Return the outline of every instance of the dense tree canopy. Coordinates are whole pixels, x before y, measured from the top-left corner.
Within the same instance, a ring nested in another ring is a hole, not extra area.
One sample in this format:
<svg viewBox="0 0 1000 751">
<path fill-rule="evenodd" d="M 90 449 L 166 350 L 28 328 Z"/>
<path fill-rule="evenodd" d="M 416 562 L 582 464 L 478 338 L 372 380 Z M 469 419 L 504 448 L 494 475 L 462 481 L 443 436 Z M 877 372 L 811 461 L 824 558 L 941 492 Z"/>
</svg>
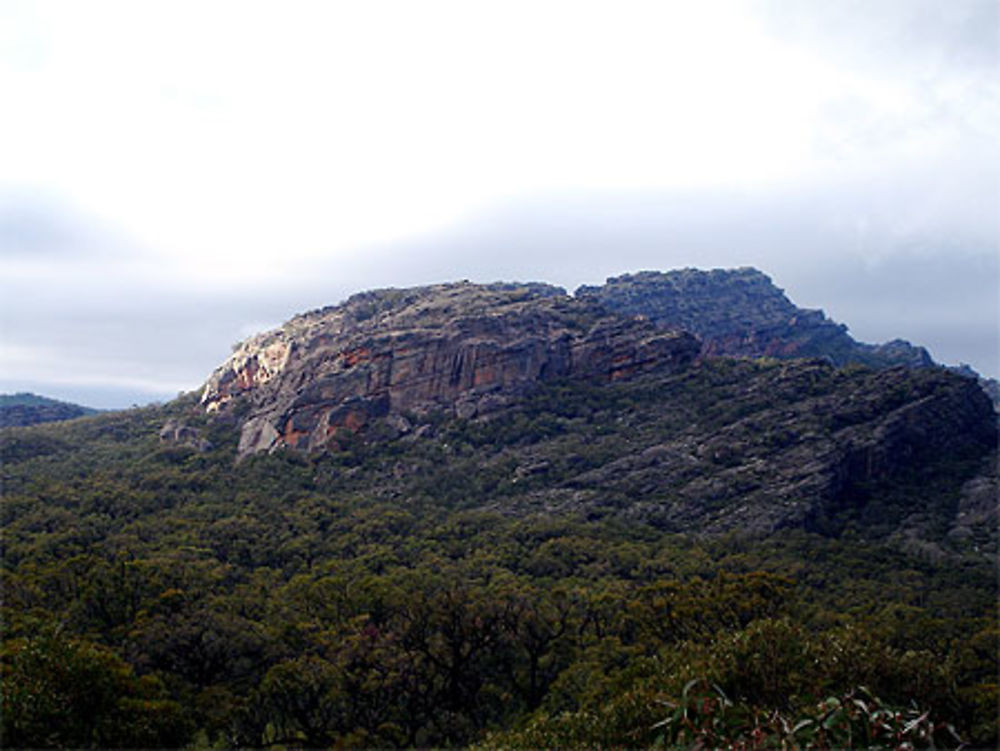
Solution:
<svg viewBox="0 0 1000 751">
<path fill-rule="evenodd" d="M 998 635 L 992 538 L 955 545 L 933 533 L 935 514 L 953 513 L 955 489 L 969 476 L 972 459 L 962 455 L 884 487 L 867 488 L 865 505 L 842 509 L 815 529 L 787 528 L 765 537 L 693 534 L 609 511 L 628 501 L 628 488 L 599 507 L 542 509 L 521 503 L 532 488 L 613 460 L 625 440 L 639 442 L 679 418 L 634 421 L 655 382 L 626 387 L 552 384 L 506 415 L 487 423 L 432 416 L 422 437 L 356 436 L 326 455 L 281 453 L 234 463 L 234 426 L 199 416 L 190 395 L 168 405 L 7 432 L 3 436 L 3 551 L 2 744 L 6 747 L 364 747 L 469 745 L 501 747 L 708 745 L 809 747 L 996 744 Z M 211 450 L 159 443 L 158 429 L 168 417 L 185 419 L 213 443 Z M 928 518 L 919 544 L 888 530 L 901 504 L 919 504 Z M 547 464 L 531 469 L 515 453 L 529 444 Z M 723 419 L 724 402 L 698 406 L 705 420 Z"/>
</svg>

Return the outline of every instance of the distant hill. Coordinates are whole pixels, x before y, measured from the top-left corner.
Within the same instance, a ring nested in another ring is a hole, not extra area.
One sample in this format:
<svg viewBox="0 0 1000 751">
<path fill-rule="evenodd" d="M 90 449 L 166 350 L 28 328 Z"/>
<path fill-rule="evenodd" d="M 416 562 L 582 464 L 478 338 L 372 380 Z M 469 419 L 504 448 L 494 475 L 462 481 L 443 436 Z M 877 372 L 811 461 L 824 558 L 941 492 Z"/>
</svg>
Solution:
<svg viewBox="0 0 1000 751">
<path fill-rule="evenodd" d="M 61 421 L 98 413 L 99 410 L 24 392 L 13 394 L 0 394 L 0 427 L 14 427 Z"/>
</svg>

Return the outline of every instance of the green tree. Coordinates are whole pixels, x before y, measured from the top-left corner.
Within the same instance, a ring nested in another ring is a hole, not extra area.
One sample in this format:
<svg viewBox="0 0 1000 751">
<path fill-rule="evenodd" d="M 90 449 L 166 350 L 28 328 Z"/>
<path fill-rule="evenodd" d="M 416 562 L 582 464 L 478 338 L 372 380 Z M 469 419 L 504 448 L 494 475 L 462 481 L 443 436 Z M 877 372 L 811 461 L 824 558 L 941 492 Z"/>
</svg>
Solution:
<svg viewBox="0 0 1000 751">
<path fill-rule="evenodd" d="M 66 636 L 56 628 L 46 626 L 34 637 L 7 640 L 0 651 L 0 686 L 3 702 L 0 746 L 23 748 L 124 748 L 177 747 L 186 741 L 191 730 L 179 704 L 167 698 L 162 683 L 151 677 L 137 678 L 129 666 L 109 649 L 80 638 Z"/>
</svg>

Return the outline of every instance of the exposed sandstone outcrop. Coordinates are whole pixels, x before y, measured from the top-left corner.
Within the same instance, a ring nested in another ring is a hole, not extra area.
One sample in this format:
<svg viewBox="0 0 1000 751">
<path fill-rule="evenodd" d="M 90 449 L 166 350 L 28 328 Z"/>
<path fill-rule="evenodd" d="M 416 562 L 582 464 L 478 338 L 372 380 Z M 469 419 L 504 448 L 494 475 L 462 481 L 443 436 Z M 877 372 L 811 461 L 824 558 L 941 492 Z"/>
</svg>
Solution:
<svg viewBox="0 0 1000 751">
<path fill-rule="evenodd" d="M 159 433 L 160 442 L 168 445 L 188 447 L 200 452 L 206 452 L 212 450 L 212 443 L 202 437 L 198 430 L 176 419 L 170 419 L 164 424 Z"/>
<path fill-rule="evenodd" d="M 740 292 L 733 307 L 715 306 L 709 293 L 660 303 L 697 321 L 715 315 L 708 353 L 762 354 L 755 347 L 790 359 L 699 357 L 700 343 L 693 335 L 666 328 L 650 314 L 631 316 L 611 309 L 598 294 L 584 291 L 576 298 L 548 285 L 460 283 L 358 294 L 342 304 L 298 316 L 279 328 L 246 340 L 210 378 L 201 397 L 204 409 L 238 426 L 238 457 L 285 448 L 312 451 L 357 447 L 356 432 L 375 453 L 399 438 L 365 492 L 396 498 L 444 498 L 506 513 L 570 511 L 599 517 L 614 515 L 676 531 L 769 533 L 786 525 L 837 534 L 848 525 L 930 539 L 929 529 L 955 519 L 960 484 L 970 482 L 954 537 L 982 547 L 983 499 L 995 484 L 971 482 L 974 465 L 996 449 L 997 425 L 988 399 L 972 379 L 934 367 L 835 368 L 829 343 L 860 346 L 819 312 L 798 312 L 762 273 L 746 270 L 719 273 Z M 618 294 L 642 293 L 634 304 L 652 312 L 664 275 L 640 275 L 641 284 L 619 282 Z M 933 479 L 947 477 L 955 493 L 920 491 L 925 466 Z M 170 426 L 163 439 L 180 443 L 194 436 L 181 424 Z M 695 287 L 706 272 L 680 272 Z M 792 357 L 815 348 L 826 349 L 822 357 Z M 406 450 L 414 440 L 423 444 L 419 453 Z M 753 336 L 735 336 L 740 325 Z"/>
<path fill-rule="evenodd" d="M 682 369 L 695 358 L 701 346 L 691 334 L 660 329 L 649 322 L 605 313 L 597 304 L 570 298 L 560 289 L 544 285 L 481 285 L 458 283 L 403 290 L 386 290 L 356 295 L 341 305 L 298 316 L 279 329 L 246 340 L 209 379 L 201 400 L 207 411 L 239 414 L 242 420 L 240 456 L 283 447 L 322 449 L 342 431 L 355 432 L 379 417 L 443 409 L 468 418 L 497 407 L 511 396 L 539 381 L 566 377 L 616 380 L 654 369 Z"/>
</svg>

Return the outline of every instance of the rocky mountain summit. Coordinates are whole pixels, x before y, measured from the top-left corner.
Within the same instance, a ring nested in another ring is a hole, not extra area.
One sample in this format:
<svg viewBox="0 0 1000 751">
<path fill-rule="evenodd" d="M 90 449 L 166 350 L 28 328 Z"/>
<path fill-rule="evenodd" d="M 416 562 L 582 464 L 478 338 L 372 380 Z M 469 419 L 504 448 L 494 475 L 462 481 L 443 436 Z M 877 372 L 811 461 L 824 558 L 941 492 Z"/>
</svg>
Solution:
<svg viewBox="0 0 1000 751">
<path fill-rule="evenodd" d="M 241 422 L 240 456 L 281 448 L 323 449 L 342 432 L 355 432 L 376 418 L 392 417 L 395 425 L 407 428 L 406 414 L 439 409 L 467 418 L 494 410 L 534 384 L 559 378 L 593 378 L 611 381 L 654 369 L 678 370 L 687 366 L 697 355 L 701 345 L 691 334 L 661 329 L 648 321 L 607 313 L 596 302 L 571 298 L 562 289 L 540 284 L 505 284 L 477 285 L 465 282 L 401 290 L 383 290 L 355 295 L 343 304 L 298 316 L 279 329 L 249 339 L 210 377 L 201 400 L 207 411 L 239 414 Z"/>
<path fill-rule="evenodd" d="M 380 417 L 404 432 L 411 427 L 405 415 L 439 409 L 465 418 L 490 413 L 537 383 L 565 377 L 593 377 L 614 380 L 656 368 L 681 369 L 697 357 L 820 358 L 836 366 L 860 364 L 880 369 L 893 367 L 924 368 L 936 365 L 925 349 L 900 340 L 877 345 L 855 342 L 844 325 L 829 320 L 821 310 L 800 310 L 764 273 L 748 267 L 733 270 L 645 272 L 614 277 L 601 287 L 581 287 L 572 298 L 561 288 L 539 283 L 478 285 L 467 282 L 359 293 L 341 304 L 297 316 L 278 329 L 249 338 L 210 376 L 201 400 L 208 412 L 237 416 L 241 423 L 240 456 L 281 448 L 324 449 L 339 433 L 353 433 Z"/>
<path fill-rule="evenodd" d="M 753 268 L 700 270 L 690 268 L 666 272 L 646 271 L 609 278 L 603 286 L 582 286 L 575 292 L 578 297 L 597 300 L 608 309 L 631 315 L 641 315 L 666 328 L 691 331 L 704 342 L 703 355 L 790 358 L 819 357 L 839 366 L 854 363 L 875 367 L 938 367 L 925 348 L 900 339 L 878 344 L 858 342 L 849 335 L 847 326 L 828 319 L 822 310 L 802 309 L 793 304 L 767 275 Z M 1000 412 L 1000 383 L 995 379 L 983 377 L 967 365 L 941 366 L 977 381 L 993 402 L 995 411 Z"/>
<path fill-rule="evenodd" d="M 578 297 L 596 300 L 609 309 L 629 315 L 642 315 L 662 326 L 690 331 L 704 341 L 704 355 L 763 356 L 782 358 L 815 357 L 827 358 L 835 365 L 858 363 L 880 368 L 897 366 L 928 367 L 935 364 L 925 349 L 901 340 L 875 345 L 857 342 L 849 334 L 846 326 L 828 319 L 821 310 L 806 310 L 795 306 L 767 275 L 753 268 L 703 270 L 688 269 L 665 272 L 648 271 L 611 278 L 602 287 L 584 286 L 575 292 Z"/>
<path fill-rule="evenodd" d="M 479 506 L 505 513 L 565 512 L 618 515 L 673 530 L 769 532 L 787 526 L 837 530 L 854 514 L 920 529 L 929 517 L 951 525 L 962 503 L 978 531 L 981 502 L 959 500 L 960 490 L 997 446 L 996 421 L 989 399 L 972 379 L 935 367 L 924 350 L 902 342 L 879 346 L 858 344 L 819 311 L 800 311 L 760 271 L 646 273 L 613 279 L 603 288 L 583 288 L 573 297 L 551 285 L 458 283 L 360 293 L 342 304 L 307 313 L 241 344 L 208 381 L 200 401 L 209 418 L 235 423 L 239 433 L 237 458 L 289 449 L 310 452 L 339 451 L 357 439 L 374 444 L 416 439 L 445 451 L 431 467 L 403 458 L 367 487 L 392 497 L 420 495 L 429 475 L 446 497 L 458 487 Z M 957 476 L 947 501 L 932 508 L 907 500 L 898 488 L 943 461 Z M 160 440 L 194 447 L 197 435 L 181 423 L 166 426 Z M 449 456 L 453 444 L 469 446 L 465 457 Z M 694 328 L 702 340 L 678 328 Z"/>
</svg>

